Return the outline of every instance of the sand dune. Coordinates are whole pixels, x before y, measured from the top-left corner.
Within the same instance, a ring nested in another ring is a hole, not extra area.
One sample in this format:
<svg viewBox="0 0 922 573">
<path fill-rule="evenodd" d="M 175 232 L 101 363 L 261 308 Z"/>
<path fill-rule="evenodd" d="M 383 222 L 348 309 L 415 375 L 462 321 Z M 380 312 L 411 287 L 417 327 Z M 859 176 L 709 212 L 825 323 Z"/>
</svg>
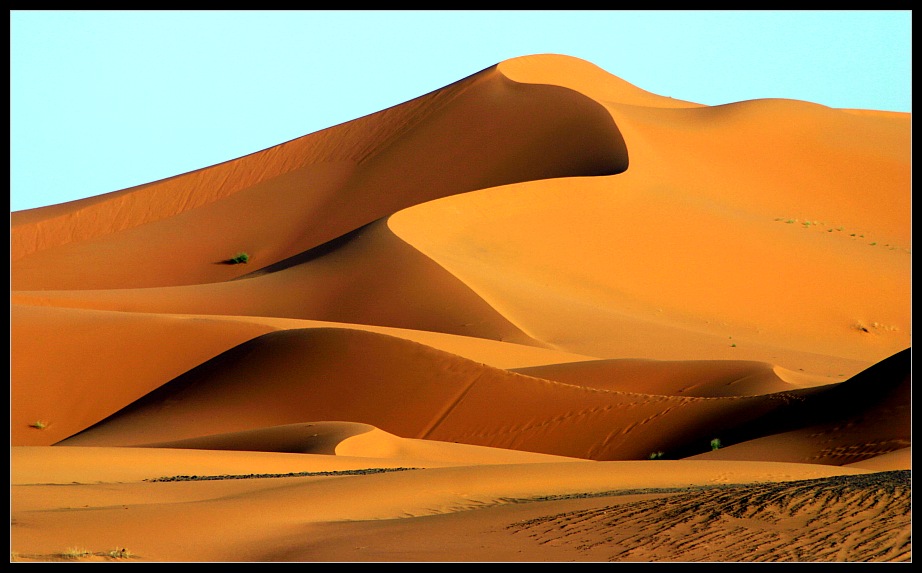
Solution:
<svg viewBox="0 0 922 573">
<path fill-rule="evenodd" d="M 770 451 L 776 460 L 839 465 L 849 465 L 907 449 L 911 447 L 911 362 L 908 350 L 878 364 L 850 380 L 807 397 L 779 416 L 772 414 L 770 424 L 777 430 L 773 435 L 745 440 L 745 435 L 750 432 L 764 433 L 764 427 L 749 429 L 738 427 L 734 439 L 739 444 L 693 457 L 713 459 L 760 459 Z M 911 458 L 888 458 L 893 465 L 888 469 L 911 469 Z"/>
<path fill-rule="evenodd" d="M 382 225 L 373 224 L 359 229 L 323 248 L 309 251 L 291 261 L 287 260 L 252 272 L 240 280 L 211 284 L 133 289 L 21 292 L 14 294 L 14 301 L 21 303 L 150 313 L 235 315 L 298 318 L 396 327 L 542 345 L 528 337 L 453 276 L 394 236 Z M 388 261 L 388 272 L 382 272 L 380 261 Z"/>
<path fill-rule="evenodd" d="M 551 364 L 512 369 L 516 372 L 539 378 L 609 390 L 680 396 L 710 397 L 760 395 L 829 384 L 829 379 L 822 377 L 813 377 L 797 372 L 792 372 L 770 364 L 751 361 L 718 360 L 682 361 L 661 361 L 626 359 L 614 359 Z"/>
<path fill-rule="evenodd" d="M 903 374 L 908 381 L 908 363 L 901 370 L 881 365 L 883 376 L 871 371 L 840 385 L 751 396 L 719 398 L 682 397 L 604 390 L 534 378 L 477 363 L 423 345 L 388 336 L 349 329 L 311 329 L 274 332 L 248 341 L 171 381 L 94 426 L 57 444 L 61 445 L 130 446 L 166 442 L 317 420 L 348 420 L 374 426 L 403 437 L 436 440 L 597 460 L 643 459 L 660 450 L 676 458 L 707 450 L 711 439 L 719 436 L 727 445 L 772 434 L 837 413 L 842 417 L 857 406 L 868 416 L 867 404 Z M 909 416 L 897 421 L 888 410 L 884 447 L 903 448 L 909 437 Z M 908 410 L 909 394 L 906 388 L 891 399 L 891 409 Z M 776 459 L 770 453 L 761 459 Z"/>
<path fill-rule="evenodd" d="M 547 54 L 510 59 L 411 101 L 214 166 L 80 201 L 11 213 L 11 561 L 272 562 L 911 561 L 911 114 L 837 109 L 801 101 L 764 99 L 709 106 L 648 92 L 584 60 Z M 246 265 L 229 261 L 240 251 L 250 255 Z"/>
<path fill-rule="evenodd" d="M 216 166 L 114 194 L 57 207 L 46 216 L 30 212 L 12 217 L 14 289 L 120 288 L 223 281 L 238 274 L 217 264 L 240 250 L 251 250 L 254 257 L 268 264 L 320 244 L 402 208 L 447 195 L 522 181 L 570 176 L 614 174 L 627 168 L 626 150 L 614 123 L 600 103 L 558 86 L 520 84 L 509 80 L 494 67 L 403 105 Z M 270 227 L 234 225 L 241 211 L 275 222 Z M 458 139 L 445 136 L 462 127 L 468 136 Z M 552 140 L 559 150 L 552 157 L 544 154 Z M 49 266 L 58 270 L 53 277 L 42 271 Z M 106 248 L 110 240 L 117 240 L 118 249 Z M 163 256 L 182 251 L 183 257 Z M 445 177 L 445 165 L 453 166 Z M 144 218 L 131 220 L 135 212 Z"/>
</svg>

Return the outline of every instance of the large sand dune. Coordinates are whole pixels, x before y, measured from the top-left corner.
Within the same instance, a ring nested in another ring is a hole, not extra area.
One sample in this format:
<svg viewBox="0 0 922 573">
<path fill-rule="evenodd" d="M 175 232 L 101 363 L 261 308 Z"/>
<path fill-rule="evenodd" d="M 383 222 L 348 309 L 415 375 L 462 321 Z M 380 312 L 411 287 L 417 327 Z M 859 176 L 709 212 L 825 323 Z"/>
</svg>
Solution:
<svg viewBox="0 0 922 573">
<path fill-rule="evenodd" d="M 406 103 L 224 163 L 101 196 L 11 214 L 11 561 L 147 561 L 152 562 L 391 561 L 911 561 L 911 114 L 829 108 L 809 102 L 763 99 L 711 107 L 650 93 L 582 60 L 558 54 L 513 58 Z M 239 251 L 250 255 L 245 265 L 229 261 Z"/>
</svg>

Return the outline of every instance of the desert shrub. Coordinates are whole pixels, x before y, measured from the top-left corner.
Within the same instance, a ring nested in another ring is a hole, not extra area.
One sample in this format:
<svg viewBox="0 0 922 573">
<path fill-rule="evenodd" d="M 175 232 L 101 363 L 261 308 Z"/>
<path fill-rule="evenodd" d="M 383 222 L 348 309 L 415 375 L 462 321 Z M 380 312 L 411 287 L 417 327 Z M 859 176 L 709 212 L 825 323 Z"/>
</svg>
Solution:
<svg viewBox="0 0 922 573">
<path fill-rule="evenodd" d="M 249 259 L 249 254 L 242 252 L 237 254 L 229 260 L 229 263 L 234 264 L 244 264 L 248 263 Z"/>
<path fill-rule="evenodd" d="M 41 420 L 38 420 L 28 425 L 30 426 L 30 427 L 41 430 L 46 428 L 47 427 L 47 423 L 46 422 Z"/>
<path fill-rule="evenodd" d="M 649 459 L 652 460 L 658 459 L 662 459 L 664 455 L 664 452 L 660 451 L 655 451 L 657 452 L 653 452 L 649 455 Z"/>
<path fill-rule="evenodd" d="M 61 553 L 61 557 L 67 559 L 76 559 L 90 555 L 90 551 L 84 548 L 80 547 L 70 547 Z"/>
<path fill-rule="evenodd" d="M 711 440 L 710 444 L 712 451 L 720 449 L 722 446 L 721 440 L 719 438 L 715 438 Z"/>
</svg>

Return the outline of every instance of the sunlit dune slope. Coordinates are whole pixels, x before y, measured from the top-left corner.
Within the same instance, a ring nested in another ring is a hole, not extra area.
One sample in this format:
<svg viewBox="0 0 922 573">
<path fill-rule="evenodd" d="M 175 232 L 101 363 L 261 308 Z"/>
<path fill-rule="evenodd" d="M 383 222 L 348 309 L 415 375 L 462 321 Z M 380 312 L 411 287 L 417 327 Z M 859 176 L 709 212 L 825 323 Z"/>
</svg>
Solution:
<svg viewBox="0 0 922 573">
<path fill-rule="evenodd" d="M 590 62 L 581 59 L 559 54 L 540 54 L 508 59 L 498 64 L 498 70 L 506 77 L 515 82 L 526 84 L 545 84 L 562 86 L 582 93 L 597 101 L 606 102 L 614 102 L 636 106 L 662 108 L 678 108 L 703 107 L 699 104 L 651 93 L 616 76 Z"/>
<path fill-rule="evenodd" d="M 653 110 L 611 106 L 632 158 L 627 172 L 610 177 L 527 182 L 440 199 L 397 212 L 387 224 L 399 236 L 453 273 L 527 334 L 565 350 L 596 356 L 668 359 L 743 359 L 779 363 L 776 357 L 795 351 L 837 356 L 842 362 L 780 363 L 788 369 L 850 375 L 910 345 L 910 192 L 909 120 L 868 118 L 813 105 L 765 100 L 714 109 Z"/>
<path fill-rule="evenodd" d="M 519 373 L 545 379 L 609 390 L 667 395 L 710 397 L 760 395 L 834 383 L 822 377 L 810 377 L 801 373 L 789 372 L 762 362 L 731 360 L 659 361 L 628 359 L 616 359 L 550 364 L 512 369 Z"/>
</svg>

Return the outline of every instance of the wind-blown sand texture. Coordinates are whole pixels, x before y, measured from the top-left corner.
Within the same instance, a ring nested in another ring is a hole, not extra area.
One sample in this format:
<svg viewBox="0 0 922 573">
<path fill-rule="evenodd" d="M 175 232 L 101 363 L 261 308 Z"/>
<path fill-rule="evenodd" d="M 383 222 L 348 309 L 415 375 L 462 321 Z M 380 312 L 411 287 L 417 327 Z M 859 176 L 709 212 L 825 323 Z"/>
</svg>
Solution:
<svg viewBox="0 0 922 573">
<path fill-rule="evenodd" d="M 219 165 L 84 200 L 11 213 L 11 561 L 271 562 L 911 561 L 911 114 L 842 109 L 802 101 L 762 99 L 711 107 L 649 93 L 585 61 L 559 54 L 514 58 L 408 102 Z"/>
</svg>

